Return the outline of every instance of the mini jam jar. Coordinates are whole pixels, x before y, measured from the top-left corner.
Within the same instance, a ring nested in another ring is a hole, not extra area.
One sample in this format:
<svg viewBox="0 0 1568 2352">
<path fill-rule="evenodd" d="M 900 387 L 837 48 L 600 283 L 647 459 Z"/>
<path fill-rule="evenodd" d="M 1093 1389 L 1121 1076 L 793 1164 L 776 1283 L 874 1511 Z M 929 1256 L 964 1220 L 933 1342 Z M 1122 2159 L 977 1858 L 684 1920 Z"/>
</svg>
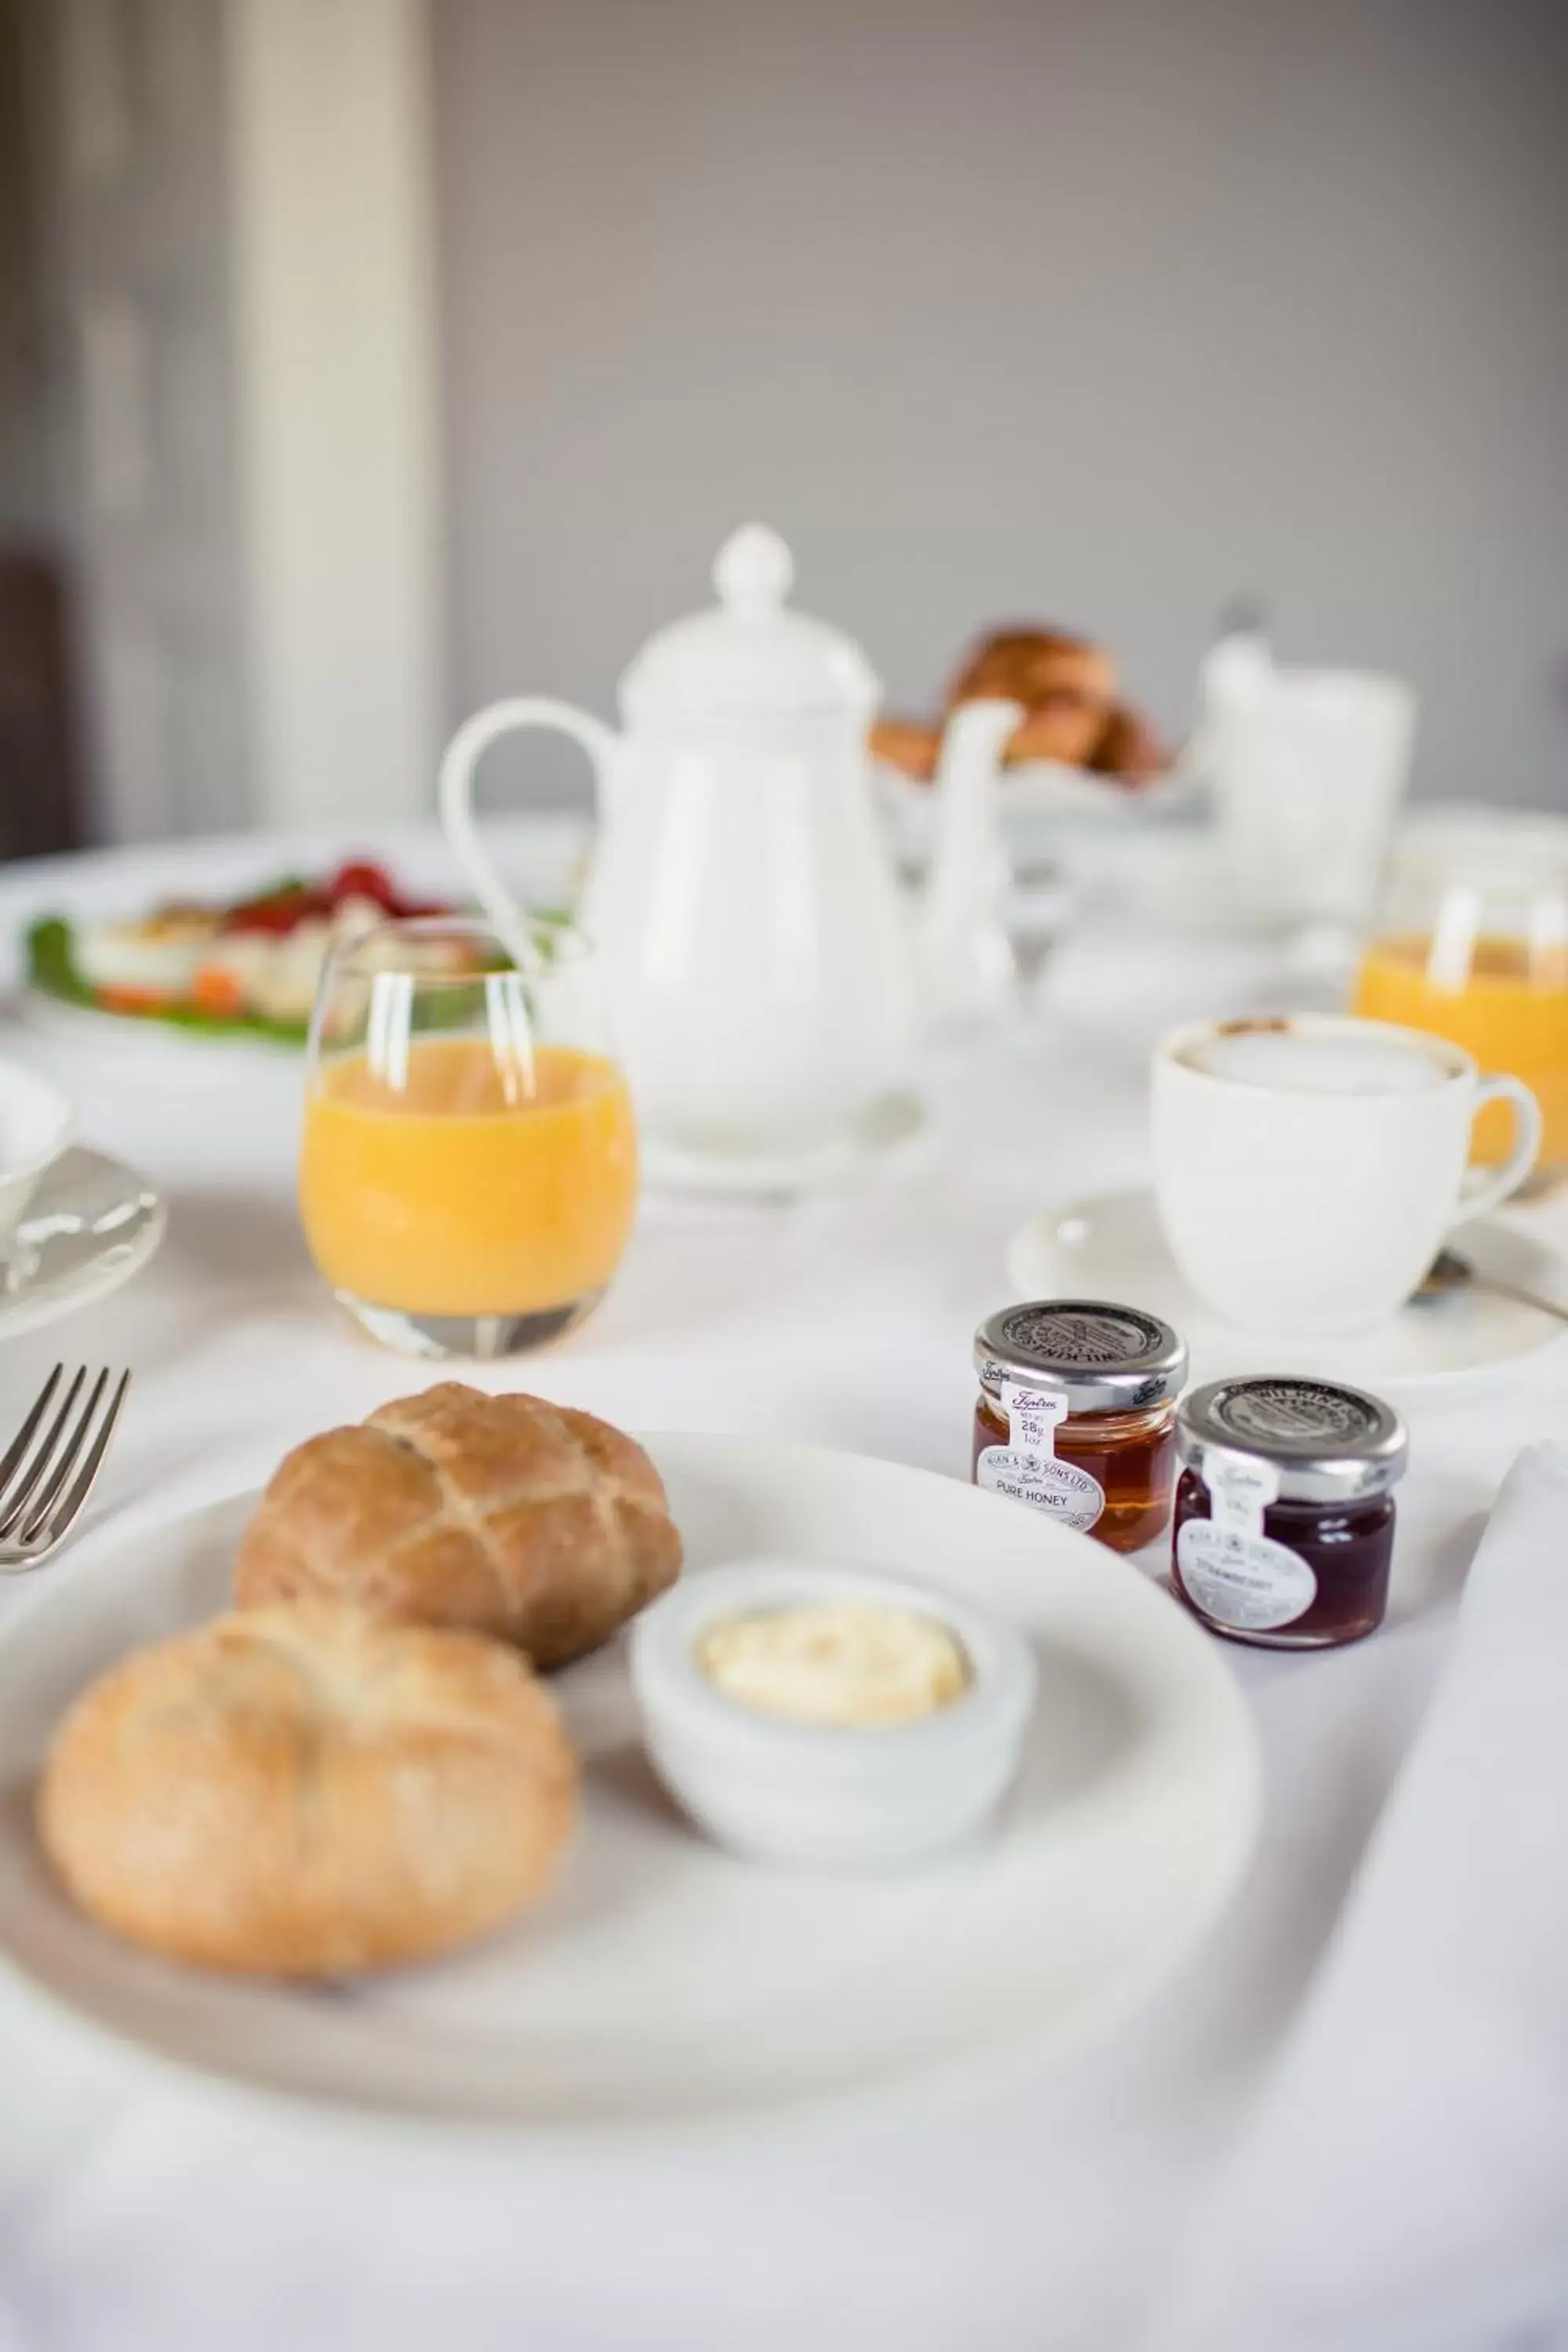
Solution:
<svg viewBox="0 0 1568 2352">
<path fill-rule="evenodd" d="M 1343 1384 L 1273 1375 L 1217 1381 L 1194 1391 L 1177 1408 L 1176 1444 L 1181 1464 L 1172 1579 L 1174 1591 L 1213 1632 L 1237 1641 L 1276 1648 L 1325 1647 L 1356 1640 L 1374 1630 L 1384 1616 L 1395 1520 L 1392 1490 L 1407 1465 L 1407 1434 L 1401 1418 L 1381 1400 Z"/>
<path fill-rule="evenodd" d="M 979 1326 L 973 1357 L 981 1386 L 973 1421 L 973 1483 L 1032 1506 L 1064 1526 L 1087 1531 L 1116 1551 L 1131 1552 L 1162 1534 L 1171 1518 L 1174 1470 L 1173 1402 L 1185 1380 L 1186 1347 L 1167 1324 L 1140 1309 L 1103 1301 L 1068 1299 L 1030 1302 L 1005 1308 Z"/>
</svg>

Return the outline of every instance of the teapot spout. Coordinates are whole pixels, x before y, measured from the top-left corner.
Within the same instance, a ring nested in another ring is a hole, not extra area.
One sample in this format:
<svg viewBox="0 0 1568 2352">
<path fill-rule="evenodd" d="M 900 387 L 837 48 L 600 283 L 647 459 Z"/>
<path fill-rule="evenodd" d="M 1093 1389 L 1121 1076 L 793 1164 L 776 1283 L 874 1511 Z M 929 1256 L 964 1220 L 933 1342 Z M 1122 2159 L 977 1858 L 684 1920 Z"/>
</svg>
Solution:
<svg viewBox="0 0 1568 2352">
<path fill-rule="evenodd" d="M 917 928 L 917 958 L 921 993 L 929 1017 L 937 1022 L 958 1020 L 995 1010 L 1005 998 L 1015 977 L 1014 958 L 1000 912 L 1009 877 L 1001 832 L 998 783 L 1002 752 L 1026 712 L 1016 701 L 986 698 L 962 704 L 954 712 L 944 733 L 933 789 L 938 802 L 935 849 Z"/>
</svg>

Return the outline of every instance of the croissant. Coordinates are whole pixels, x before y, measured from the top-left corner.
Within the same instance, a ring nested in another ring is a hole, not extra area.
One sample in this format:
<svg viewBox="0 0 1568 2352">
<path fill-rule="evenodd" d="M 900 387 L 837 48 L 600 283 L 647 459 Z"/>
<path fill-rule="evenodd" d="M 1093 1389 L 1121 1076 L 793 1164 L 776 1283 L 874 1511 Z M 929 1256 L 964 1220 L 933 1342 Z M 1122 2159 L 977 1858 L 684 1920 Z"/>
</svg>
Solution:
<svg viewBox="0 0 1568 2352">
<path fill-rule="evenodd" d="M 1133 786 L 1147 782 L 1162 772 L 1166 760 L 1158 738 L 1142 714 L 1129 705 L 1120 704 L 1113 709 L 1102 732 L 1088 760 L 1087 766 Z"/>
<path fill-rule="evenodd" d="M 1116 670 L 1107 652 L 1090 641 L 1058 629 L 1019 625 L 994 632 L 973 646 L 950 683 L 945 698 L 945 714 L 975 698 L 1008 699 L 1022 704 L 1025 715 L 1007 741 L 1003 757 L 1007 766 L 1047 761 L 1099 771 L 1134 783 L 1148 781 L 1163 764 L 1159 745 L 1136 710 L 1119 700 Z M 871 753 L 918 782 L 931 781 L 938 765 L 942 728 L 893 718 L 874 721 L 869 737 Z"/>
</svg>

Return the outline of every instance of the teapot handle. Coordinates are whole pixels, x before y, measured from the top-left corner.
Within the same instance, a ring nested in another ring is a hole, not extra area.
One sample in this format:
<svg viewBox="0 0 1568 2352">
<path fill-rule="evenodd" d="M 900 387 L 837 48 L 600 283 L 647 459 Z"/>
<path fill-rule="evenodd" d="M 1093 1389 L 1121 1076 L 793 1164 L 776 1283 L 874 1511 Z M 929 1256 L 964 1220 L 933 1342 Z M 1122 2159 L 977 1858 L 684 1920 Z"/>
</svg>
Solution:
<svg viewBox="0 0 1568 2352">
<path fill-rule="evenodd" d="M 527 937 L 521 912 L 479 838 L 474 817 L 472 791 L 474 772 L 482 755 L 501 735 L 531 727 L 551 728 L 570 737 L 584 750 L 595 771 L 596 789 L 602 803 L 619 737 L 602 721 L 567 703 L 548 698 L 532 697 L 500 699 L 473 715 L 456 731 L 442 758 L 438 782 L 438 806 L 442 826 L 451 848 L 494 929 L 524 968 L 534 961 L 531 952 L 519 953 Z"/>
</svg>

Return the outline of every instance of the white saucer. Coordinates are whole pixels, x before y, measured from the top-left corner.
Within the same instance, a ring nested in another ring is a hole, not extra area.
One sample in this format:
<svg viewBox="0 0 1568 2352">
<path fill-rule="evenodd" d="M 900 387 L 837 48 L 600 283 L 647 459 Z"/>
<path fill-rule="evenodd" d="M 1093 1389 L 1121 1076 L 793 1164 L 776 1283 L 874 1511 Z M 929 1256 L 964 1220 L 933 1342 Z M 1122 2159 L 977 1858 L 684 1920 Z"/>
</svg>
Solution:
<svg viewBox="0 0 1568 2352">
<path fill-rule="evenodd" d="M 644 1179 L 654 1187 L 710 1194 L 773 1194 L 812 1191 L 841 1183 L 874 1171 L 909 1149 L 925 1133 L 930 1117 L 923 1100 L 912 1092 L 896 1092 L 879 1100 L 843 1135 L 804 1150 L 764 1153 L 712 1153 L 674 1147 L 645 1138 L 640 1150 Z"/>
<path fill-rule="evenodd" d="M 1480 1289 L 1408 1307 L 1373 1330 L 1332 1339 L 1237 1330 L 1219 1320 L 1188 1288 L 1169 1257 L 1149 1192 L 1089 1197 L 1058 1206 L 1018 1228 L 1009 1244 L 1006 1266 L 1017 1297 L 1070 1295 L 1102 1297 L 1138 1306 L 1165 1318 L 1188 1342 L 1194 1381 L 1264 1371 L 1294 1371 L 1342 1379 L 1370 1388 L 1459 1380 L 1531 1354 L 1568 1332 L 1568 1327 L 1542 1311 Z M 1457 1244 L 1480 1272 L 1522 1284 L 1568 1304 L 1568 1265 L 1556 1252 L 1517 1229 L 1484 1219 L 1463 1228 Z"/>
<path fill-rule="evenodd" d="M 166 1220 L 163 1201 L 142 1177 L 117 1159 L 86 1148 L 71 1148 L 49 1167 L 28 1202 L 27 1210 L 0 1255 L 0 1339 L 16 1337 L 100 1299 L 126 1281 L 152 1258 L 163 1237 Z"/>
</svg>

